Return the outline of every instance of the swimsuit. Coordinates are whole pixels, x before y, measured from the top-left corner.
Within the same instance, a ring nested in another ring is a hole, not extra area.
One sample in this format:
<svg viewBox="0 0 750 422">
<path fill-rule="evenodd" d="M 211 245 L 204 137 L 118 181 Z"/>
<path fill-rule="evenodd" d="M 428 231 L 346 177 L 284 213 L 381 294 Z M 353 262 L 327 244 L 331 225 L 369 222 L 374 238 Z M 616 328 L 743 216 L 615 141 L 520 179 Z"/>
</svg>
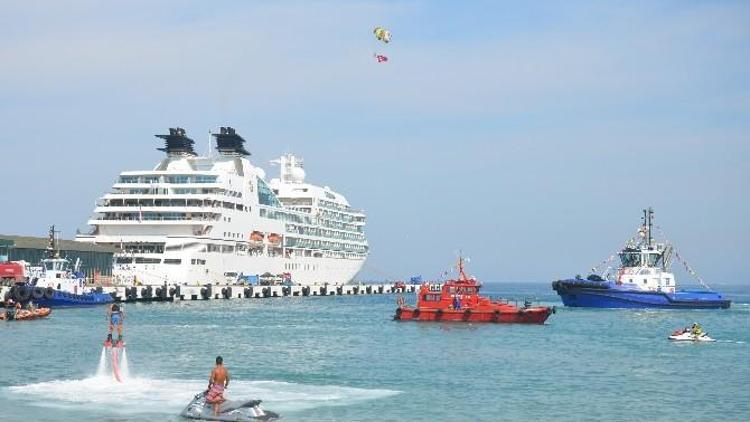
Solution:
<svg viewBox="0 0 750 422">
<path fill-rule="evenodd" d="M 120 313 L 118 312 L 111 314 L 111 321 L 112 325 L 120 325 L 122 321 L 122 318 Z"/>
<path fill-rule="evenodd" d="M 211 386 L 211 387 L 206 396 L 206 401 L 209 403 L 213 403 L 223 395 L 224 389 L 224 384 L 214 383 Z"/>
</svg>

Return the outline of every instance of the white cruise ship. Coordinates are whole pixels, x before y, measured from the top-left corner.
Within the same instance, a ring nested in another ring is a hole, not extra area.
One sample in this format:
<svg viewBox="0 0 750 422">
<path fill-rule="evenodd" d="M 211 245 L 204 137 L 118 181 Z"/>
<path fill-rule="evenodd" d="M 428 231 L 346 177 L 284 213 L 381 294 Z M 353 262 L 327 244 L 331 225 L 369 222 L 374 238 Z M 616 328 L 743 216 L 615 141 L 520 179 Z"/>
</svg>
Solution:
<svg viewBox="0 0 750 422">
<path fill-rule="evenodd" d="M 368 257 L 368 244 L 364 233 L 365 213 L 350 207 L 344 196 L 330 189 L 306 183 L 302 160 L 289 153 L 273 161 L 280 169 L 280 176 L 266 183 L 264 170 L 250 163 L 243 139 L 232 127 L 222 127 L 219 134 L 214 134 L 217 152 L 199 157 L 193 149 L 194 141 L 186 136 L 184 129 L 171 128 L 168 135 L 156 135 L 164 140 L 166 157 L 151 171 L 122 171 L 111 192 L 98 199 L 93 217 L 89 220 L 90 233 L 77 235 L 76 240 L 112 245 L 122 250 L 115 257 L 113 275 L 116 281 L 127 283 L 135 281 L 145 284 L 220 284 L 241 279 L 277 282 L 282 279 L 297 284 L 346 284 L 354 278 Z"/>
</svg>

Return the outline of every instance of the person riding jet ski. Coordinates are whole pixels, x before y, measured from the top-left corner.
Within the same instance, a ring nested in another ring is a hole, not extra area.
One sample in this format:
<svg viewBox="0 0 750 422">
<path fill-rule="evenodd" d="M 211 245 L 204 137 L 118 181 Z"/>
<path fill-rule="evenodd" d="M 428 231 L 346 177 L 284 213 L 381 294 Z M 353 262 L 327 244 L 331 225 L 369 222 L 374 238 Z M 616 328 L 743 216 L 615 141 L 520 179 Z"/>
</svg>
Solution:
<svg viewBox="0 0 750 422">
<path fill-rule="evenodd" d="M 211 373 L 207 390 L 196 395 L 180 415 L 187 418 L 215 421 L 248 421 L 277 419 L 279 415 L 273 412 L 263 410 L 259 407 L 261 400 L 227 400 L 224 396 L 224 391 L 229 382 L 229 374 L 224 366 L 222 356 L 217 356 L 216 365 Z"/>
</svg>

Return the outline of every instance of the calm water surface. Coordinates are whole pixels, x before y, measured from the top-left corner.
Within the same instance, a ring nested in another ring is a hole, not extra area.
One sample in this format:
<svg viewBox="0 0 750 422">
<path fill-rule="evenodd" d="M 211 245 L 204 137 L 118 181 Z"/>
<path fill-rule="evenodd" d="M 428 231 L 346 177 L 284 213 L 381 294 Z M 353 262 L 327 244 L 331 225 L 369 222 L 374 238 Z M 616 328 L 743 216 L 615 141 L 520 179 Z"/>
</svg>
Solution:
<svg viewBox="0 0 750 422">
<path fill-rule="evenodd" d="M 83 420 L 129 421 L 182 420 L 176 416 L 193 395 L 203 389 L 216 354 L 222 355 L 233 377 L 227 395 L 235 398 L 256 397 L 289 421 L 512 420 L 681 420 L 750 419 L 750 287 L 716 286 L 734 300 L 731 310 L 706 311 L 608 310 L 563 308 L 548 283 L 528 284 L 488 284 L 484 293 L 517 298 L 533 295 L 545 303 L 557 305 L 559 311 L 542 326 L 506 325 L 475 325 L 393 322 L 394 296 L 328 297 L 126 305 L 127 362 L 130 374 L 124 384 L 115 383 L 110 376 L 96 376 L 107 326 L 104 308 L 57 310 L 46 320 L 0 324 L 3 358 L 0 367 L 0 420 L 78 421 Z M 672 344 L 665 339 L 668 332 L 698 320 L 718 342 L 711 344 Z"/>
</svg>

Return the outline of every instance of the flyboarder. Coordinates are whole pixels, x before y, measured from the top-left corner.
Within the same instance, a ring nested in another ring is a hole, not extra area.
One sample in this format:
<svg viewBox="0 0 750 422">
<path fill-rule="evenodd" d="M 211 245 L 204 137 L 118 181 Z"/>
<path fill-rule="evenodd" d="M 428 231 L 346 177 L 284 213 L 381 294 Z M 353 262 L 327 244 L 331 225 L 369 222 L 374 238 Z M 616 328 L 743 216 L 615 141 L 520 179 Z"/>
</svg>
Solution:
<svg viewBox="0 0 750 422">
<path fill-rule="evenodd" d="M 122 333 L 123 329 L 124 311 L 116 304 L 112 304 L 109 308 L 107 313 L 109 324 L 109 329 L 107 339 L 105 342 L 105 346 L 123 347 L 124 346 Z M 117 329 L 118 334 L 118 338 L 117 342 L 113 344 L 113 340 L 112 336 L 115 328 Z"/>
</svg>

